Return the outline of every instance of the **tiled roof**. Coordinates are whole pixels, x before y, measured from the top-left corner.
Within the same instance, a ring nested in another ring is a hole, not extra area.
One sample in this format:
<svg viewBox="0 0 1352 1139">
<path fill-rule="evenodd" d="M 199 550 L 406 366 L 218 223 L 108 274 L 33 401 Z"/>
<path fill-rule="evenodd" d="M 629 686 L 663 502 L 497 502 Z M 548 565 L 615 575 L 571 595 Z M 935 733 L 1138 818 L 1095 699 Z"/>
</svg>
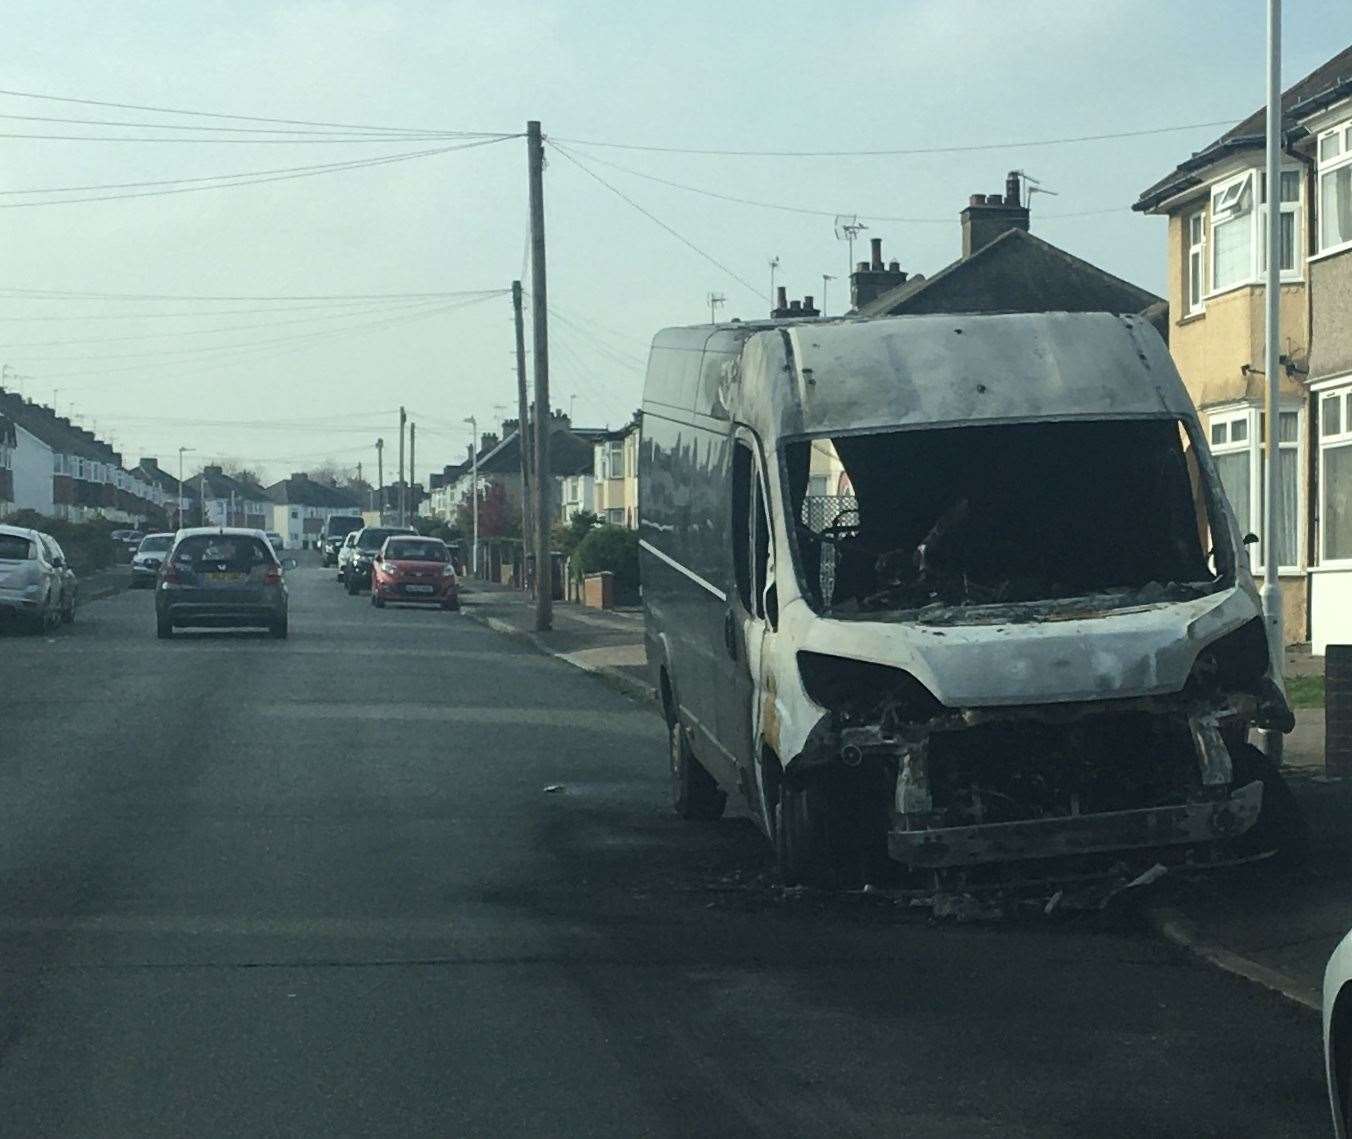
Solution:
<svg viewBox="0 0 1352 1139">
<path fill-rule="evenodd" d="M 1144 212 L 1154 208 L 1167 198 L 1202 182 L 1197 172 L 1226 156 L 1246 149 L 1261 148 L 1265 145 L 1266 106 L 1236 124 L 1207 146 L 1195 153 L 1141 193 L 1132 209 Z M 1283 132 L 1288 132 L 1304 118 L 1336 99 L 1352 94 L 1352 46 L 1349 46 L 1288 88 L 1282 95 Z"/>
</svg>

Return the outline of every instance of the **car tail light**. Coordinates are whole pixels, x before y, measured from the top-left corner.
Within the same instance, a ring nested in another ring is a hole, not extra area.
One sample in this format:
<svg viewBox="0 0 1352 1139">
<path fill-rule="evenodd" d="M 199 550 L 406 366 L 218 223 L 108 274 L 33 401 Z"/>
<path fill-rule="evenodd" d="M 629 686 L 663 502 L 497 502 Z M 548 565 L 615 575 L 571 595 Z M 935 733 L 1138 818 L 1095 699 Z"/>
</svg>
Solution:
<svg viewBox="0 0 1352 1139">
<path fill-rule="evenodd" d="M 166 584 L 182 584 L 184 579 L 176 566 L 172 563 L 167 563 L 164 568 L 163 573 L 163 579 Z"/>
<path fill-rule="evenodd" d="M 455 573 L 454 565 L 448 563 L 443 566 L 442 575 L 450 578 L 454 581 Z"/>
<path fill-rule="evenodd" d="M 280 585 L 283 579 L 282 570 L 278 567 L 270 567 L 265 572 L 262 580 L 265 585 Z"/>
</svg>

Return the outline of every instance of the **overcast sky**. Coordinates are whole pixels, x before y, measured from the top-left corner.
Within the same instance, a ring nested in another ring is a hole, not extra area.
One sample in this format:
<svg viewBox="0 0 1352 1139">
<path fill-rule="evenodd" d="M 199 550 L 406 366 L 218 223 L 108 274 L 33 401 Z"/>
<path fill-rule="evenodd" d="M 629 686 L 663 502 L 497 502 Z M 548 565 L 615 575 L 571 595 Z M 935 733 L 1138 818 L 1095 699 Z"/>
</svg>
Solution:
<svg viewBox="0 0 1352 1139">
<path fill-rule="evenodd" d="M 1265 2 L 894 0 L 889 3 L 490 3 L 453 0 L 106 0 L 7 0 L 0 60 L 4 86 L 17 92 L 315 122 L 444 132 L 520 132 L 533 117 L 556 139 L 715 150 L 839 151 L 979 146 L 1238 120 L 1263 102 Z M 348 138 L 341 133 L 313 141 L 94 141 L 0 137 L 1 207 L 0 285 L 0 354 L 10 385 L 110 434 L 129 465 L 148 454 L 175 470 L 178 446 L 194 447 L 187 470 L 214 456 L 244 460 L 275 478 L 329 459 L 373 473 L 375 436 L 387 438 L 386 480 L 392 477 L 399 404 L 418 422 L 417 477 L 464 456 L 470 414 L 486 429 L 516 405 L 510 299 L 502 296 L 341 302 L 325 298 L 505 290 L 522 271 L 527 228 L 524 139 L 394 163 L 187 194 L 125 184 L 314 166 L 458 145 L 462 138 Z M 1164 223 L 1127 210 L 1139 191 L 1223 129 L 1197 126 L 1138 138 L 935 154 L 851 158 L 702 156 L 568 144 L 592 171 L 724 267 L 723 271 L 556 152 L 546 172 L 553 398 L 582 425 L 620 424 L 639 403 L 646 345 L 658 327 L 707 320 L 710 291 L 727 297 L 720 316 L 765 315 L 772 256 L 791 295 L 826 293 L 829 312 L 842 311 L 848 295 L 846 246 L 834 237 L 832 213 L 857 212 L 905 269 L 930 274 L 959 254 L 958 212 L 970 193 L 1001 190 L 1006 170 L 1025 169 L 1058 195 L 1033 198 L 1033 232 L 1140 286 L 1164 291 Z M 0 119 L 0 133 L 215 139 L 239 136 L 203 128 L 246 124 L 2 95 L 2 115 L 188 125 L 191 131 Z M 1352 6 L 1338 0 L 1288 2 L 1283 83 L 1294 81 L 1352 41 Z M 721 201 L 636 177 L 630 170 L 735 197 L 822 212 L 798 213 Z M 165 301 L 26 297 L 17 290 L 166 296 Z M 155 192 L 153 196 L 32 206 L 23 203 Z M 14 191 L 86 186 L 126 188 L 31 195 Z"/>
</svg>

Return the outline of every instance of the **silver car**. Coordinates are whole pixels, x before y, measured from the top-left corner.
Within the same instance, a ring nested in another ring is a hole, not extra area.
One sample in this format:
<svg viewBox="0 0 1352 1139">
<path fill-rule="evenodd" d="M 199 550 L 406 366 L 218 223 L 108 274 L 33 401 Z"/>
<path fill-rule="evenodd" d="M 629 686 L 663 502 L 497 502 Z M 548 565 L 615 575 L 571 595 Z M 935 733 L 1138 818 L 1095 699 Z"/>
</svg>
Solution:
<svg viewBox="0 0 1352 1139">
<path fill-rule="evenodd" d="M 348 533 L 343 540 L 336 554 L 337 580 L 345 583 L 347 570 L 355 557 L 356 549 L 356 543 L 361 527 Z"/>
<path fill-rule="evenodd" d="M 64 558 L 41 532 L 21 527 L 0 525 L 0 618 L 13 619 L 30 632 L 40 632 L 55 626 L 63 618 L 64 598 L 69 598 L 72 616 L 74 595 L 66 589 Z"/>
<path fill-rule="evenodd" d="M 263 531 L 245 528 L 211 527 L 179 530 L 158 578 L 156 592 L 157 636 L 171 638 L 176 627 L 265 627 L 276 639 L 288 636 L 288 598 L 283 571 L 296 565 L 292 558 L 280 563 Z"/>
<path fill-rule="evenodd" d="M 131 565 L 131 588 L 152 588 L 158 576 L 160 568 L 173 544 L 175 535 L 171 532 L 159 532 L 146 535 L 142 540 L 132 558 Z"/>
</svg>

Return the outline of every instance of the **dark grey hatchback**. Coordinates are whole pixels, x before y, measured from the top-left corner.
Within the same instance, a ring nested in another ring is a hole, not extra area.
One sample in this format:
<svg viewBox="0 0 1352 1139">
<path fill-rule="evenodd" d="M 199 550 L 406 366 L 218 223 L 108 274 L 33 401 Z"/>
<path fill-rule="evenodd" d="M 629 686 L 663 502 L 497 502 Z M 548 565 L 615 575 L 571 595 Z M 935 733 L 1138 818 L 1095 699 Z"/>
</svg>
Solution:
<svg viewBox="0 0 1352 1139">
<path fill-rule="evenodd" d="M 280 563 L 262 530 L 212 527 L 178 530 L 173 546 L 160 571 L 156 585 L 157 636 L 169 639 L 175 627 L 265 627 L 276 639 L 288 636 L 288 604 L 283 569 L 295 567 L 294 559 Z"/>
</svg>

